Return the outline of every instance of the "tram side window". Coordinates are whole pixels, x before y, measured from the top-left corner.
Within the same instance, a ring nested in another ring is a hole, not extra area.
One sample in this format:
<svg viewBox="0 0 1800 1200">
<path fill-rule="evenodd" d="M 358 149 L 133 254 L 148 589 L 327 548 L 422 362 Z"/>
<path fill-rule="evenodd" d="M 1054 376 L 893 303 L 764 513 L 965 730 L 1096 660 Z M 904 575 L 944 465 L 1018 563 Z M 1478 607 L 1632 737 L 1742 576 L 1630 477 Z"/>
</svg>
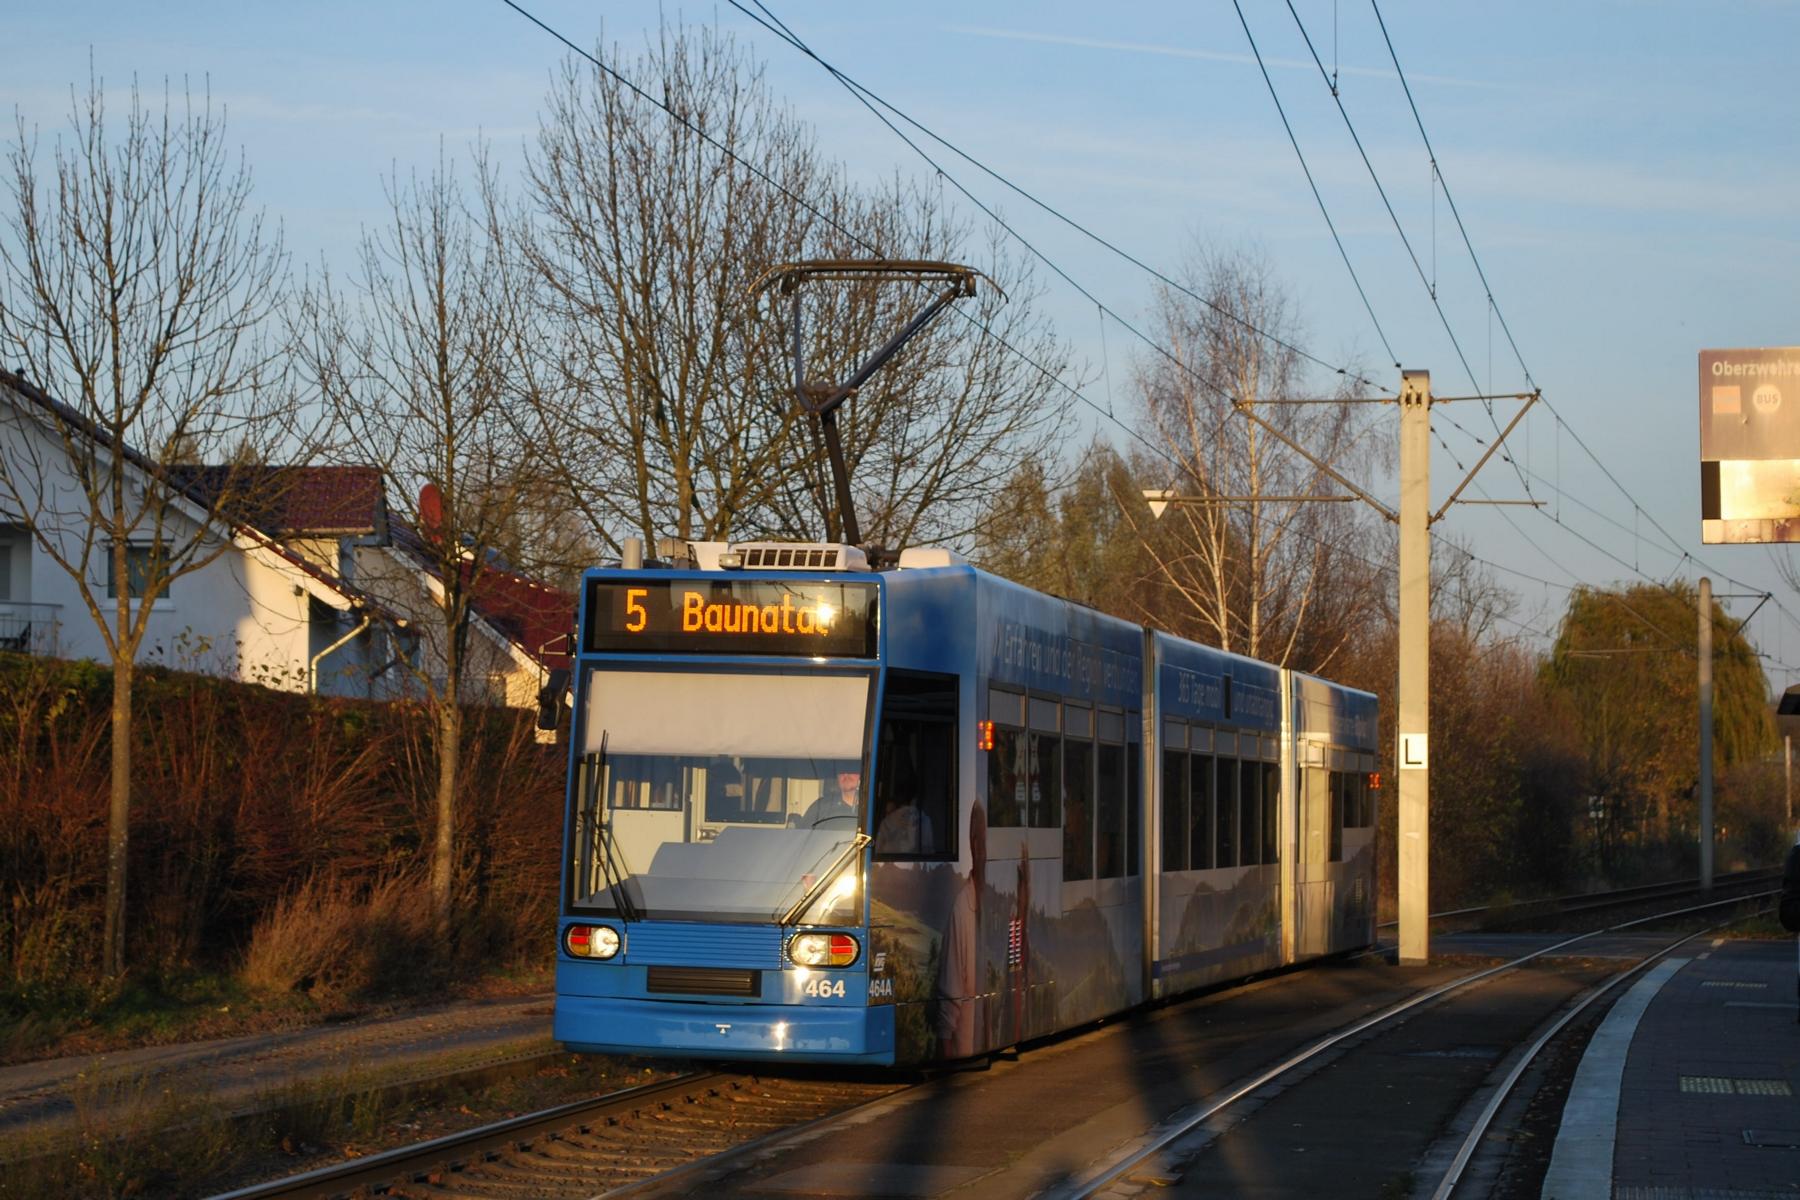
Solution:
<svg viewBox="0 0 1800 1200">
<path fill-rule="evenodd" d="M 957 685 L 956 677 L 892 670 L 886 686 L 878 747 L 878 769 L 874 794 L 874 853 L 882 859 L 944 859 L 952 856 L 956 826 L 957 773 L 956 769 Z"/>
<path fill-rule="evenodd" d="M 1239 830 L 1241 834 L 1241 865 L 1257 865 L 1261 860 L 1260 814 L 1261 796 L 1261 763 L 1241 759 L 1238 765 L 1239 787 Z"/>
<path fill-rule="evenodd" d="M 1333 862 L 1342 861 L 1343 853 L 1342 849 L 1345 806 L 1344 772 L 1330 771 L 1329 777 L 1330 817 L 1329 834 L 1330 838 L 1328 860 Z"/>
<path fill-rule="evenodd" d="M 1142 822 L 1143 812 L 1141 782 L 1141 769 L 1142 753 L 1140 744 L 1128 744 L 1126 748 L 1126 855 L 1126 876 L 1138 876 L 1141 871 Z"/>
<path fill-rule="evenodd" d="M 1057 735 L 1032 731 L 1030 735 L 1030 776 L 1028 825 L 1040 828 L 1054 828 L 1062 823 L 1062 739 Z"/>
<path fill-rule="evenodd" d="M 1070 738 L 1065 742 L 1063 765 L 1064 776 L 1063 877 L 1066 882 L 1094 878 L 1095 820 L 1093 791 L 1094 748 L 1091 742 Z"/>
<path fill-rule="evenodd" d="M 988 753 L 988 823 L 994 828 L 1016 828 L 1025 825 L 1027 780 L 1025 759 L 1026 737 L 1022 730 L 996 727 L 994 731 L 993 747 Z"/>
<path fill-rule="evenodd" d="M 1188 783 L 1188 755 L 1176 750 L 1164 750 L 1163 755 L 1162 792 L 1162 870 L 1167 871 L 1187 870 L 1189 866 L 1187 839 Z"/>
<path fill-rule="evenodd" d="M 1215 770 L 1213 756 L 1201 754 L 1190 755 L 1191 774 L 1190 797 L 1190 818 L 1187 838 L 1190 849 L 1189 864 L 1192 869 L 1209 869 L 1215 864 L 1212 837 L 1212 828 L 1215 817 Z"/>
<path fill-rule="evenodd" d="M 1368 782 L 1367 774 L 1359 770 L 1350 774 L 1350 785 L 1355 796 L 1356 826 L 1365 828 L 1373 825 L 1373 807 Z"/>
<path fill-rule="evenodd" d="M 1095 806 L 1096 810 L 1095 877 L 1100 878 L 1116 878 L 1126 875 L 1126 828 L 1127 822 L 1125 764 L 1125 749 L 1123 745 L 1102 743 L 1097 749 Z"/>
<path fill-rule="evenodd" d="M 1280 772 L 1278 764 L 1265 762 L 1262 766 L 1263 832 L 1263 848 L 1262 861 L 1266 864 L 1274 864 L 1279 861 L 1280 819 Z"/>
<path fill-rule="evenodd" d="M 1213 865 L 1220 868 L 1233 867 L 1238 865 L 1236 828 L 1237 816 L 1237 773 L 1235 760 L 1220 756 L 1217 760 L 1217 792 L 1215 804 L 1215 853 Z"/>
</svg>

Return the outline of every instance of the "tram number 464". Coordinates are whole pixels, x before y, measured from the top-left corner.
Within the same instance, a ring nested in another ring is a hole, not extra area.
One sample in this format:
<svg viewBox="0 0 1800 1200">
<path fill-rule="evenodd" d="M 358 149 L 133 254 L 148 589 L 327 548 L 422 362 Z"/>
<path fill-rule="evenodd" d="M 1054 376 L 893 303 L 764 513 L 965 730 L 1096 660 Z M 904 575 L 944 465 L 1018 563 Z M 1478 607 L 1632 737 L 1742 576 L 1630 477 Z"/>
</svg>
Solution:
<svg viewBox="0 0 1800 1200">
<path fill-rule="evenodd" d="M 806 981 L 803 989 L 805 996 L 822 998 L 831 997 L 841 998 L 845 996 L 845 979 L 811 978 Z"/>
</svg>

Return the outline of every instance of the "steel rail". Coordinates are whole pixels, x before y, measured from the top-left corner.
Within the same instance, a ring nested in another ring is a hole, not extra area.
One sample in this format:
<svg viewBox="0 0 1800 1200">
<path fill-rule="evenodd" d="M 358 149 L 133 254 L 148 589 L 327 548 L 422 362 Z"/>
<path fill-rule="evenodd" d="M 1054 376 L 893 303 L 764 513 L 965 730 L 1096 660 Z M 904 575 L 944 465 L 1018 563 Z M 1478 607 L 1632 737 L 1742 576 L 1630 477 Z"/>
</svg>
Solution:
<svg viewBox="0 0 1800 1200">
<path fill-rule="evenodd" d="M 1724 905 L 1740 903 L 1770 894 L 1764 893 L 1734 897 L 1636 919 L 1571 937 L 1507 962 L 1437 985 L 1321 1038 L 1217 1098 L 1166 1125 L 1147 1142 L 1127 1151 L 1097 1172 L 1063 1187 L 1040 1193 L 1040 1200 L 1085 1200 L 1232 1105 L 1334 1047 L 1445 996 L 1512 971 L 1575 944 L 1636 926 Z"/>
<path fill-rule="evenodd" d="M 1623 982 L 1691 940 L 1716 931 L 1732 922 L 1724 921 L 1686 935 L 1647 956 L 1598 987 L 1590 990 L 1580 1001 L 1569 1008 L 1533 1042 L 1498 1085 L 1462 1142 L 1449 1168 L 1432 1194 L 1432 1200 L 1448 1200 L 1492 1123 L 1519 1080 L 1541 1052 L 1580 1014 Z M 1689 912 L 1762 898 L 1779 893 L 1765 892 L 1725 899 L 1682 911 Z M 1617 928 L 1623 928 L 1640 922 L 1627 922 Z M 1664 919 L 1659 915 L 1642 921 Z"/>
<path fill-rule="evenodd" d="M 505 1146 L 576 1123 L 584 1117 L 598 1115 L 611 1109 L 638 1105 L 669 1093 L 678 1093 L 723 1077 L 714 1072 L 694 1072 L 667 1080 L 645 1084 L 491 1123 L 457 1133 L 215 1195 L 209 1200 L 284 1200 L 328 1194 L 385 1182 L 425 1164 Z"/>
<path fill-rule="evenodd" d="M 594 1200 L 623 1200 L 628 1197 L 655 1196 L 673 1186 L 681 1188 L 680 1195 L 704 1195 L 706 1182 L 734 1160 L 747 1158 L 887 1100 L 899 1092 L 910 1090 L 908 1085 L 901 1085 L 841 1110 L 825 1114 L 781 1130 L 775 1130 L 742 1143 L 670 1168 L 653 1177 L 626 1183 L 600 1193 Z"/>
<path fill-rule="evenodd" d="M 1688 879 L 1669 880 L 1604 891 L 1568 894 L 1563 896 L 1522 899 L 1506 905 L 1482 905 L 1442 911 L 1429 914 L 1429 921 L 1474 915 L 1510 907 L 1527 908 L 1536 905 L 1560 905 L 1565 912 L 1580 911 L 1585 901 L 1585 907 L 1600 907 L 1634 898 L 1656 898 L 1660 892 L 1676 893 L 1700 887 L 1699 877 Z M 1715 887 L 1759 882 L 1780 877 L 1780 867 L 1765 867 L 1715 875 Z M 1378 922 L 1377 928 L 1392 928 L 1398 925 L 1397 921 Z"/>
</svg>

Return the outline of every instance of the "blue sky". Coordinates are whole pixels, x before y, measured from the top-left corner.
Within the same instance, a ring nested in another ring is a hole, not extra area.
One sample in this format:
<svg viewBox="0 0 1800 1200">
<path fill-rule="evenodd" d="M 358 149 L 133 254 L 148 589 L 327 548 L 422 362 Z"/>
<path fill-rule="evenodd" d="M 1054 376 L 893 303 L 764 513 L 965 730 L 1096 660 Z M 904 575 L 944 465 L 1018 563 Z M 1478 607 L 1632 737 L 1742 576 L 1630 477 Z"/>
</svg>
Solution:
<svg viewBox="0 0 1800 1200">
<path fill-rule="evenodd" d="M 1791 81 L 1800 5 L 1769 0 L 1474 4 L 1388 1 L 1381 6 L 1445 177 L 1526 363 L 1554 407 L 1635 499 L 1615 488 L 1546 411 L 1531 416 L 1516 449 L 1564 524 L 1527 510 L 1457 509 L 1445 525 L 1488 560 L 1558 585 L 1701 573 L 1682 551 L 1724 574 L 1778 594 L 1751 626 L 1778 686 L 1800 679 L 1775 664 L 1800 664 L 1800 599 L 1784 589 L 1764 548 L 1699 546 L 1695 353 L 1704 347 L 1800 344 L 1799 93 Z M 1333 362 L 1359 362 L 1384 381 L 1396 375 L 1335 251 L 1229 0 L 1200 4 L 863 5 L 769 0 L 770 7 L 824 57 L 992 166 L 1160 268 L 1173 272 L 1195 241 L 1259 247 L 1298 298 L 1308 349 Z M 509 162 L 530 132 L 560 46 L 497 0 L 296 5 L 253 2 L 161 5 L 79 2 L 29 7 L 6 17 L 12 54 L 3 98 L 47 135 L 63 122 L 70 83 L 85 83 L 90 61 L 111 87 L 188 79 L 221 104 L 297 260 L 345 262 L 361 226 L 382 215 L 382 173 L 430 165 L 441 141 L 459 157 L 479 133 Z M 1367 0 L 1297 0 L 1294 5 L 1327 66 L 1483 390 L 1525 386 L 1452 224 Z M 1405 366 L 1430 368 L 1439 393 L 1472 390 L 1283 2 L 1243 0 L 1251 30 L 1388 341 Z M 767 61 L 769 84 L 816 127 L 823 148 L 859 175 L 924 174 L 925 167 L 817 68 L 729 8 L 534 0 L 525 6 L 582 45 L 601 38 L 631 54 L 661 17 L 713 20 L 738 32 Z M 975 189 L 1125 319 L 1143 319 L 1153 290 L 1144 275 L 985 183 Z M 1095 307 L 1040 272 L 1058 328 L 1097 375 L 1103 356 Z M 1551 629 L 1566 592 L 1502 573 L 1520 591 L 1524 624 Z M 1440 497 L 1481 448 L 1440 422 L 1448 447 L 1433 465 Z M 1132 338 L 1109 321 L 1104 342 L 1115 398 L 1123 399 Z M 1488 496 L 1519 496 L 1518 477 L 1494 463 L 1480 477 Z M 1449 414 L 1478 435 L 1487 418 L 1462 406 Z"/>
</svg>

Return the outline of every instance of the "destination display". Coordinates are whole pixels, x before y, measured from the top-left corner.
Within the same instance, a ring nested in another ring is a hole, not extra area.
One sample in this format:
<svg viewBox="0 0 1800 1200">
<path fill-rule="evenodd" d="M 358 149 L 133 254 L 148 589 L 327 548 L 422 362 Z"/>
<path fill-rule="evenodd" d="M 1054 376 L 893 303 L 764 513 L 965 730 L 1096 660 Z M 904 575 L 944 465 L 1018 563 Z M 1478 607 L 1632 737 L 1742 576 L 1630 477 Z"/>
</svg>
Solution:
<svg viewBox="0 0 1800 1200">
<path fill-rule="evenodd" d="M 872 582 L 746 579 L 640 580 L 591 580 L 588 584 L 583 650 L 590 652 L 729 654 L 874 658 L 878 651 L 878 586 Z"/>
</svg>

